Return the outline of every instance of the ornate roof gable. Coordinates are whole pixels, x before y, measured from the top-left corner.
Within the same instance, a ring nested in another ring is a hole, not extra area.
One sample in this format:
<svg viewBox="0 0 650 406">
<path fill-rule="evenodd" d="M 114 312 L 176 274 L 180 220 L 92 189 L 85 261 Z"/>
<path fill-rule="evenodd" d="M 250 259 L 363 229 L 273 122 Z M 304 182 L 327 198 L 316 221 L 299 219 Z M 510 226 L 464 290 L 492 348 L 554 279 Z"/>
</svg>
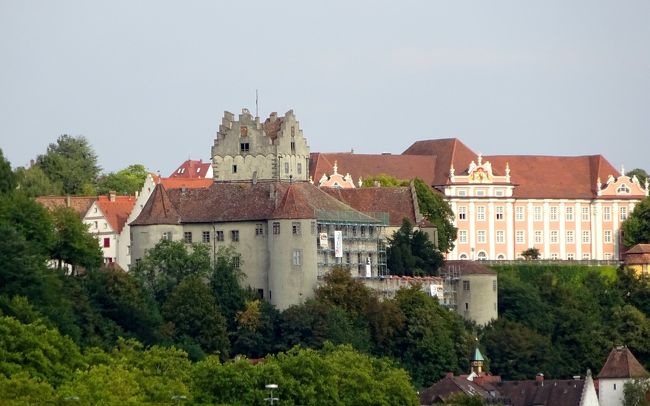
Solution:
<svg viewBox="0 0 650 406">
<path fill-rule="evenodd" d="M 494 183 L 510 183 L 510 171 L 509 164 L 506 162 L 505 172 L 505 176 L 496 175 L 493 171 L 490 161 L 483 162 L 482 154 L 478 154 L 476 163 L 473 159 L 470 163 L 466 171 L 457 175 L 453 166 L 450 167 L 450 173 L 449 178 L 451 183 L 487 184 Z"/>
<path fill-rule="evenodd" d="M 646 180 L 645 184 L 641 185 L 635 174 L 631 179 L 629 176 L 623 175 L 616 177 L 610 174 L 605 184 L 602 183 L 600 178 L 598 178 L 596 187 L 597 189 L 597 195 L 600 197 L 624 197 L 643 198 L 643 196 L 648 196 L 648 188 L 649 190 L 648 180 Z M 624 169 L 621 167 L 621 173 L 624 173 Z"/>
</svg>

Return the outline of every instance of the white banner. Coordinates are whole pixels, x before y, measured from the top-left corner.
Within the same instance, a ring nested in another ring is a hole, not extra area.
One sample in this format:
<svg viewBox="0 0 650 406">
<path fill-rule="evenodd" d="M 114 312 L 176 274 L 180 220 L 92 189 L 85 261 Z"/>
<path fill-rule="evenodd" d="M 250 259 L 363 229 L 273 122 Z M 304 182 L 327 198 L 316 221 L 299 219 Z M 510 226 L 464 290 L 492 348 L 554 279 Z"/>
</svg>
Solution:
<svg viewBox="0 0 650 406">
<path fill-rule="evenodd" d="M 338 258 L 342 258 L 343 254 L 342 232 L 343 231 L 334 231 L 335 257 Z"/>
<path fill-rule="evenodd" d="M 328 247 L 328 237 L 327 233 L 320 233 L 319 236 L 319 246 L 324 249 L 327 249 Z"/>
</svg>

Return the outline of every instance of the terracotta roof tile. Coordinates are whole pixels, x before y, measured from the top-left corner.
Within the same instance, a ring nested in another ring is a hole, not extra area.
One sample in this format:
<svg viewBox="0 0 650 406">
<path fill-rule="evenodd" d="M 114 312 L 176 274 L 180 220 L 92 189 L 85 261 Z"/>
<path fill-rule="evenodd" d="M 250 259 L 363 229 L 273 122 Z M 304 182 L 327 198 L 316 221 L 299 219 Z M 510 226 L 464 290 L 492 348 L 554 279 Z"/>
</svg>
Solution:
<svg viewBox="0 0 650 406">
<path fill-rule="evenodd" d="M 450 168 L 452 164 L 457 171 L 461 170 L 467 167 L 471 161 L 476 159 L 477 154 L 458 139 L 453 138 L 447 139 L 425 140 L 416 142 L 403 152 L 403 155 L 420 155 L 435 156 L 435 176 L 430 185 L 443 185 L 449 183 Z"/>
<path fill-rule="evenodd" d="M 136 198 L 133 196 L 114 196 L 114 200 L 107 196 L 99 196 L 97 200 L 97 205 L 100 209 L 113 230 L 118 233 L 121 232 L 135 204 Z"/>
<path fill-rule="evenodd" d="M 325 219 L 329 216 L 336 216 L 353 221 L 378 223 L 378 220 L 356 210 L 332 197 L 308 182 L 259 182 L 255 184 L 239 182 L 214 183 L 208 188 L 166 190 L 159 184 L 154 193 L 145 206 L 141 214 L 132 224 L 138 225 L 153 224 L 163 224 L 221 222 L 265 220 L 270 219 L 312 218 Z"/>
<path fill-rule="evenodd" d="M 170 178 L 205 178 L 208 174 L 211 167 L 211 162 L 204 162 L 201 160 L 188 160 L 183 162 L 179 167 L 170 174 Z"/>
<path fill-rule="evenodd" d="M 612 349 L 603 367 L 598 375 L 598 379 L 609 378 L 635 378 L 648 376 L 648 373 L 626 346 L 622 346 Z"/>
<path fill-rule="evenodd" d="M 62 207 L 70 207 L 78 214 L 80 218 L 84 217 L 88 210 L 97 199 L 97 196 L 43 196 L 36 198 L 36 201 L 45 207 L 46 209 L 51 210 Z"/>
<path fill-rule="evenodd" d="M 167 192 L 162 184 L 157 184 L 147 202 L 138 216 L 134 221 L 129 224 L 134 225 L 168 224 L 180 224 L 180 217 L 176 208 L 172 205 Z"/>
<path fill-rule="evenodd" d="M 434 182 L 436 162 L 436 157 L 432 156 L 375 155 L 346 153 L 311 153 L 310 158 L 310 175 L 314 181 L 318 181 L 324 174 L 329 175 L 333 174 L 333 166 L 336 161 L 340 174 L 350 173 L 355 186 L 360 178 L 364 179 L 372 176 L 386 174 L 402 180 L 411 180 L 417 177 L 429 184 Z"/>
<path fill-rule="evenodd" d="M 169 178 L 160 178 L 159 180 L 165 187 L 166 189 L 187 188 L 185 189 L 194 188 L 206 188 L 212 185 L 215 181 L 211 178 L 192 178 L 174 177 Z"/>
<path fill-rule="evenodd" d="M 620 174 L 606 159 L 599 155 L 570 157 L 557 156 L 515 155 L 498 155 L 494 156 L 485 156 L 484 160 L 491 162 L 494 168 L 503 171 L 507 163 L 510 167 L 511 181 L 517 185 L 514 191 L 514 198 L 563 198 L 590 199 L 596 196 L 596 184 L 599 177 L 603 183 L 610 174 L 616 177 Z"/>
<path fill-rule="evenodd" d="M 408 187 L 373 187 L 371 188 L 341 189 L 325 188 L 321 189 L 329 194 L 339 200 L 362 212 L 387 212 L 389 215 L 389 225 L 394 226 L 400 226 L 405 217 L 413 224 L 417 224 L 411 189 Z"/>
</svg>

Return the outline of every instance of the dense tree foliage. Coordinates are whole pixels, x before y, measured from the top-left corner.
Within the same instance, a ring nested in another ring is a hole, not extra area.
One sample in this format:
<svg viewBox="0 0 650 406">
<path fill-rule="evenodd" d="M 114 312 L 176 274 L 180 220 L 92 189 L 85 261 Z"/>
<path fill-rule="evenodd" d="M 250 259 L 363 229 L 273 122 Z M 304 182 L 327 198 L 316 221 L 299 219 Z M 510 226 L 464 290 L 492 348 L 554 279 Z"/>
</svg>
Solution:
<svg viewBox="0 0 650 406">
<path fill-rule="evenodd" d="M 631 178 L 635 176 L 636 176 L 641 186 L 644 187 L 646 179 L 648 178 L 648 174 L 646 170 L 640 168 L 636 168 L 629 171 L 625 174 L 625 175 Z"/>
<path fill-rule="evenodd" d="M 0 194 L 6 193 L 15 189 L 17 185 L 16 176 L 12 171 L 10 162 L 5 159 L 3 153 L 2 149 L 0 149 Z"/>
<path fill-rule="evenodd" d="M 622 225 L 623 235 L 623 242 L 625 246 L 629 248 L 636 244 L 645 244 L 650 243 L 650 197 L 647 197 L 636 205 L 628 219 L 624 221 Z"/>
<path fill-rule="evenodd" d="M 392 275 L 403 275 L 414 276 L 437 275 L 443 260 L 443 256 L 430 239 L 428 234 L 421 230 L 415 229 L 408 219 L 404 219 L 401 228 L 388 238 L 389 246 L 387 252 L 387 265 Z"/>
<path fill-rule="evenodd" d="M 389 175 L 383 174 L 374 176 L 370 176 L 362 180 L 362 187 L 374 187 L 378 186 L 383 187 L 403 187 L 409 185 L 409 180 L 401 180 Z"/>
<path fill-rule="evenodd" d="M 17 180 L 18 187 L 25 195 L 32 197 L 51 195 L 59 195 L 63 194 L 62 183 L 56 183 L 51 180 L 39 166 L 35 165 L 27 169 L 21 167 L 17 168 L 15 172 Z"/>
<path fill-rule="evenodd" d="M 132 195 L 141 190 L 147 176 L 147 172 L 144 166 L 140 164 L 135 164 L 116 172 L 112 172 L 102 176 L 98 179 L 97 186 L 97 194 L 107 194 L 112 191 L 124 195 Z"/>
<path fill-rule="evenodd" d="M 91 195 L 95 193 L 95 188 L 100 170 L 100 168 L 97 163 L 97 156 L 86 138 L 82 136 L 74 137 L 67 135 L 61 135 L 56 142 L 49 145 L 46 153 L 37 157 L 37 164 L 52 182 L 62 185 L 63 192 L 67 194 L 82 194 Z"/>
<path fill-rule="evenodd" d="M 539 249 L 535 247 L 531 247 L 521 252 L 521 255 L 524 259 L 529 260 L 535 260 L 539 259 L 541 254 L 540 253 Z"/>
<path fill-rule="evenodd" d="M 442 252 L 448 252 L 452 250 L 457 236 L 457 230 L 453 224 L 454 214 L 449 205 L 441 194 L 435 191 L 420 179 L 415 179 L 413 183 L 416 191 L 420 211 L 427 220 L 436 227 L 438 235 L 438 249 Z"/>
</svg>

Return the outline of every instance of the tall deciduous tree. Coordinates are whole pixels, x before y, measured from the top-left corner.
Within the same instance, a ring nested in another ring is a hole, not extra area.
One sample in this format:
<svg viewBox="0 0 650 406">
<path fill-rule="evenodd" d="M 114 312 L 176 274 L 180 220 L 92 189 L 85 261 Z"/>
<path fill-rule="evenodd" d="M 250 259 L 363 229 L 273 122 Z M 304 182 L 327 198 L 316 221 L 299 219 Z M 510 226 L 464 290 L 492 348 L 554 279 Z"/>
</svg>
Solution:
<svg viewBox="0 0 650 406">
<path fill-rule="evenodd" d="M 106 175 L 101 176 L 98 181 L 97 190 L 98 194 L 107 194 L 111 191 L 124 195 L 132 195 L 136 192 L 141 190 L 147 176 L 147 172 L 144 166 L 140 164 L 134 164 L 117 172 L 113 172 Z"/>
<path fill-rule="evenodd" d="M 449 205 L 440 193 L 435 192 L 423 181 L 415 178 L 414 183 L 420 211 L 429 222 L 437 227 L 438 237 L 438 247 L 441 252 L 448 252 L 452 250 L 457 236 L 457 230 L 453 224 L 454 214 Z"/>
<path fill-rule="evenodd" d="M 641 186 L 644 186 L 645 182 L 648 177 L 648 173 L 643 169 L 639 168 L 635 168 L 625 174 L 631 178 L 634 176 L 636 176 Z"/>
<path fill-rule="evenodd" d="M 650 243 L 650 197 L 647 197 L 636 205 L 633 211 L 627 220 L 626 219 L 622 226 L 623 230 L 624 244 L 628 248 L 636 244 L 644 243 L 645 244 Z"/>
<path fill-rule="evenodd" d="M 58 266 L 61 267 L 65 264 L 71 265 L 74 274 L 80 266 L 85 269 L 98 269 L 102 262 L 102 253 L 97 240 L 88 232 L 87 225 L 83 223 L 76 212 L 69 208 L 57 208 L 52 211 L 55 229 L 55 240 L 52 249 L 52 259 L 58 260 Z"/>
<path fill-rule="evenodd" d="M 185 336 L 198 343 L 205 352 L 212 353 L 219 353 L 222 358 L 227 358 L 229 351 L 229 343 L 226 330 L 226 324 L 218 305 L 205 283 L 198 277 L 188 277 L 175 287 L 169 296 L 162 309 L 164 319 L 173 323 L 175 337 L 179 340 Z"/>
<path fill-rule="evenodd" d="M 15 172 L 17 179 L 18 189 L 28 196 L 33 197 L 52 195 L 59 195 L 63 193 L 62 183 L 53 183 L 39 166 L 35 165 L 27 169 L 21 167 L 17 168 Z"/>
<path fill-rule="evenodd" d="M 4 157 L 2 149 L 0 149 L 0 194 L 9 192 L 16 188 L 16 178 L 11 168 L 11 164 Z"/>
<path fill-rule="evenodd" d="M 84 194 L 93 193 L 95 188 L 100 169 L 97 163 L 97 156 L 86 138 L 82 136 L 74 137 L 67 135 L 61 135 L 56 142 L 49 145 L 46 154 L 38 156 L 37 163 L 49 178 L 53 182 L 62 184 L 63 192 L 67 194 Z"/>
<path fill-rule="evenodd" d="M 430 240 L 428 234 L 420 230 L 414 230 L 413 225 L 406 219 L 404 219 L 401 228 L 392 235 L 389 239 L 388 258 L 388 267 L 392 274 L 397 275 L 419 276 L 428 275 L 436 275 L 439 268 L 443 261 L 442 254 L 438 251 Z"/>
</svg>

